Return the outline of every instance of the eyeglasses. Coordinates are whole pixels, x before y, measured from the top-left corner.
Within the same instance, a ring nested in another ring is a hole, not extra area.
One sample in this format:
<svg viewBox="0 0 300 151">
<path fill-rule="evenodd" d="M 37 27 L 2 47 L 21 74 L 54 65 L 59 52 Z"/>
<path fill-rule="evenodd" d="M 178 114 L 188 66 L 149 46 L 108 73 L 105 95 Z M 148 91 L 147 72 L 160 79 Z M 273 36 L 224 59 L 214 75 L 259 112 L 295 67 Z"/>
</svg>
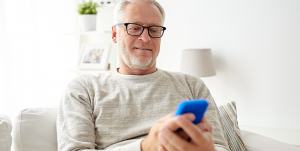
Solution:
<svg viewBox="0 0 300 151">
<path fill-rule="evenodd" d="M 138 24 L 132 23 L 118 23 L 120 24 L 116 24 L 115 26 L 119 26 L 123 25 L 126 26 L 126 30 L 129 35 L 135 36 L 139 36 L 143 33 L 144 29 L 144 28 L 148 28 L 148 33 L 150 37 L 155 38 L 161 38 L 163 36 L 164 32 L 166 29 L 166 27 L 160 26 L 150 26 L 146 27 Z"/>
</svg>

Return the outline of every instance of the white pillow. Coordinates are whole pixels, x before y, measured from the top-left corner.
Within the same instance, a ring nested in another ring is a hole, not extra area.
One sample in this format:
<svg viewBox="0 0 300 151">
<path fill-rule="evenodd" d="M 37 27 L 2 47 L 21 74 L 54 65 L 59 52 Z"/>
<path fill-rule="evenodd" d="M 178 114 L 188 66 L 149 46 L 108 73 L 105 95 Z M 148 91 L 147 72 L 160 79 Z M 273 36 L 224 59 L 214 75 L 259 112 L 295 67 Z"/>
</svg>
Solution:
<svg viewBox="0 0 300 151">
<path fill-rule="evenodd" d="M 12 124 L 10 120 L 6 115 L 1 115 L 0 113 L 0 150 L 3 151 L 10 151 L 11 149 L 12 139 L 11 134 L 12 128 Z"/>
<path fill-rule="evenodd" d="M 57 108 L 29 108 L 21 111 L 19 113 L 14 121 L 13 135 L 14 143 L 13 142 L 14 151 L 57 151 L 56 119 L 58 110 Z"/>
<path fill-rule="evenodd" d="M 221 116 L 222 121 L 225 131 L 225 136 L 227 140 L 229 148 L 232 151 L 246 151 L 246 147 L 240 129 L 238 125 L 237 114 L 236 105 L 235 101 L 233 101 L 231 102 L 217 107 Z"/>
</svg>

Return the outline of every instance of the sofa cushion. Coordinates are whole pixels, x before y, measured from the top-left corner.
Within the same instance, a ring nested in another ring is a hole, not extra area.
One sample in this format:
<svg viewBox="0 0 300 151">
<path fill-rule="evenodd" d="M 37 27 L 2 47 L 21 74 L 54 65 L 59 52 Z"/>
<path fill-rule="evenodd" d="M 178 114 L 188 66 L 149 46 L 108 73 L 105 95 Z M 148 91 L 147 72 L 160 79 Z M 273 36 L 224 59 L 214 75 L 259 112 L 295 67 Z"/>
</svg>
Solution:
<svg viewBox="0 0 300 151">
<path fill-rule="evenodd" d="M 10 120 L 6 115 L 1 115 L 0 113 L 0 150 L 3 151 L 10 151 L 11 149 L 12 139 L 11 134 L 12 128 L 12 124 Z"/>
<path fill-rule="evenodd" d="M 247 151 L 300 151 L 300 147 L 299 147 L 281 142 L 264 136 L 254 133 L 245 130 L 241 130 L 242 134 L 244 137 L 244 141 Z"/>
<path fill-rule="evenodd" d="M 14 141 L 13 146 L 15 151 L 57 151 L 56 119 L 58 110 L 57 108 L 29 108 L 23 110 L 19 112 L 14 121 L 13 137 Z"/>
<path fill-rule="evenodd" d="M 228 144 L 229 147 L 231 151 L 246 151 L 246 148 L 243 139 L 243 137 L 239 128 L 237 118 L 236 104 L 234 101 L 223 105 L 222 105 L 218 107 L 221 117 L 225 132 L 225 136 L 227 140 Z"/>
</svg>

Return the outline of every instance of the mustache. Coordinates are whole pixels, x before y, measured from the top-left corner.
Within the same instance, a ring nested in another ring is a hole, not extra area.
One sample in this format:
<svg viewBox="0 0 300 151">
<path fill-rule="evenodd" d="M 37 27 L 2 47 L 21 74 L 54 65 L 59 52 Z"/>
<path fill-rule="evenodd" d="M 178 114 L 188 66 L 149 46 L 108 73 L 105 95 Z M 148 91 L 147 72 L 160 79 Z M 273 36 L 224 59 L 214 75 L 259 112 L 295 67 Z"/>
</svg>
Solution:
<svg viewBox="0 0 300 151">
<path fill-rule="evenodd" d="M 141 48 L 154 49 L 155 48 L 153 44 L 147 43 L 148 44 L 142 43 L 136 43 L 132 45 L 135 47 Z"/>
</svg>

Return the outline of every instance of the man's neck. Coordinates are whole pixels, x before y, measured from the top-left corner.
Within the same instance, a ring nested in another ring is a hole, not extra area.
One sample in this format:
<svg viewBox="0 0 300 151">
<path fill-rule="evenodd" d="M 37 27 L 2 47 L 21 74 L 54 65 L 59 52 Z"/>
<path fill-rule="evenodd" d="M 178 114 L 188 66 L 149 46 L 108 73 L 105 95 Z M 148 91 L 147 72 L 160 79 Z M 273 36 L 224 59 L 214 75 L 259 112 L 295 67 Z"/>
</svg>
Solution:
<svg viewBox="0 0 300 151">
<path fill-rule="evenodd" d="M 120 74 L 129 75 L 145 75 L 153 73 L 157 71 L 156 66 L 154 63 L 153 67 L 152 67 L 148 70 L 144 70 L 132 69 L 125 65 L 120 65 L 120 69 L 119 67 L 117 70 Z"/>
</svg>

